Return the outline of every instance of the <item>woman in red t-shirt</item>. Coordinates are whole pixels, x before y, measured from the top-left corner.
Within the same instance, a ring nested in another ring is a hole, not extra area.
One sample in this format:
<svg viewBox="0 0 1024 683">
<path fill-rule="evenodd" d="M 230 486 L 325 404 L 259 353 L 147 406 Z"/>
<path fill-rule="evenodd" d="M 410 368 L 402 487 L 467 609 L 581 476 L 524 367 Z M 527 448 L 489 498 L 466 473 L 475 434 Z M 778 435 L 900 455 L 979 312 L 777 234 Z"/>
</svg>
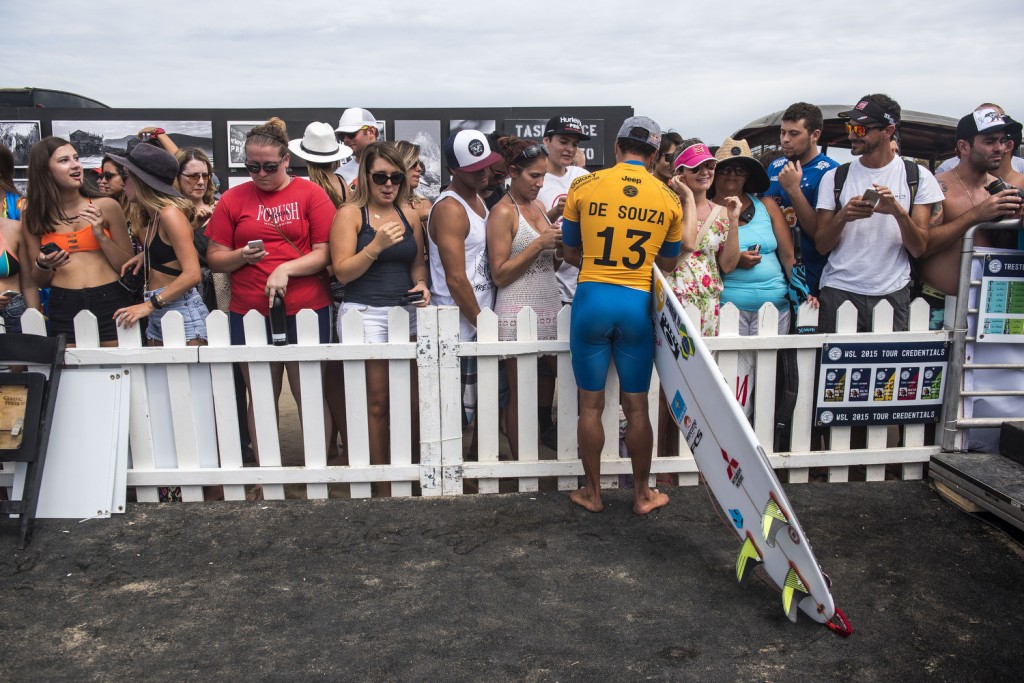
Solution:
<svg viewBox="0 0 1024 683">
<path fill-rule="evenodd" d="M 208 243 L 207 260 L 211 271 L 231 273 L 229 315 L 232 344 L 244 345 L 243 315 L 253 309 L 268 317 L 267 340 L 269 344 L 269 310 L 276 294 L 281 293 L 285 302 L 289 343 L 296 343 L 295 315 L 302 309 L 311 309 L 319 316 L 320 342 L 329 342 L 330 318 L 330 298 L 322 276 L 329 261 L 328 240 L 336 208 L 322 188 L 304 179 L 288 175 L 289 154 L 287 132 L 283 121 L 275 117 L 249 131 L 245 144 L 246 166 L 253 180 L 228 190 L 217 204 L 207 228 Z M 280 395 L 284 369 L 288 369 L 289 385 L 299 403 L 298 363 L 272 363 L 271 367 L 275 397 Z M 250 401 L 249 419 L 250 434 L 255 435 Z M 250 387 L 247 367 L 243 364 L 246 386 Z M 262 241 L 262 248 L 247 246 L 257 240 Z"/>
</svg>

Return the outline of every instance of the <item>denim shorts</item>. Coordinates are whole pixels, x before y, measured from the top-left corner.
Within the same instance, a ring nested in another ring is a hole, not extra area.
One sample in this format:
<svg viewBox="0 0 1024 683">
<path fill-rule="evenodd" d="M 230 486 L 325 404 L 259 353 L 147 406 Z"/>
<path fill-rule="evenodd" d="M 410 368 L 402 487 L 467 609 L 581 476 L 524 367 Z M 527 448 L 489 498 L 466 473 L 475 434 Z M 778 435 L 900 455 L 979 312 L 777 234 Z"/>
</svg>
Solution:
<svg viewBox="0 0 1024 683">
<path fill-rule="evenodd" d="M 129 294 L 117 280 L 105 285 L 79 289 L 67 289 L 51 285 L 50 290 L 48 311 L 50 320 L 49 333 L 54 337 L 61 333 L 66 333 L 68 343 L 75 343 L 74 318 L 81 310 L 88 310 L 97 318 L 100 341 L 118 341 L 117 329 L 113 316 L 116 310 L 133 305 Z"/>
<path fill-rule="evenodd" d="M 384 343 L 388 341 L 388 317 L 393 307 L 388 306 L 382 307 L 370 306 L 353 302 L 345 302 L 340 305 L 336 326 L 339 341 L 343 339 L 342 330 L 342 317 L 351 310 L 357 310 L 363 315 L 363 327 L 364 331 L 363 338 L 364 343 Z M 417 332 L 416 306 L 411 305 L 403 307 L 409 313 L 409 330 L 410 336 L 415 336 Z"/>
<path fill-rule="evenodd" d="M 229 314 L 229 326 L 231 345 L 245 346 L 244 323 L 244 315 L 231 310 Z M 318 315 L 318 330 L 320 343 L 330 343 L 330 328 L 331 306 L 326 306 L 312 311 Z M 286 330 L 288 342 L 292 344 L 297 344 L 297 336 L 296 315 L 288 315 L 286 319 Z M 266 343 L 271 345 L 271 333 L 269 316 L 265 317 Z"/>
<path fill-rule="evenodd" d="M 207 340 L 206 318 L 209 312 L 195 286 L 181 297 L 172 301 L 166 301 L 161 309 L 155 310 L 149 316 L 149 323 L 146 330 L 146 338 L 157 341 L 163 341 L 162 326 L 162 317 L 169 311 L 176 311 L 183 317 L 186 342 L 195 339 Z M 153 297 L 163 292 L 164 288 L 144 292 L 144 301 L 148 301 Z"/>
<path fill-rule="evenodd" d="M 0 309 L 0 316 L 3 320 L 5 331 L 9 333 L 22 333 L 21 320 L 21 316 L 26 310 L 26 304 L 23 295 L 19 294 L 10 297 L 8 304 L 2 309 Z"/>
</svg>

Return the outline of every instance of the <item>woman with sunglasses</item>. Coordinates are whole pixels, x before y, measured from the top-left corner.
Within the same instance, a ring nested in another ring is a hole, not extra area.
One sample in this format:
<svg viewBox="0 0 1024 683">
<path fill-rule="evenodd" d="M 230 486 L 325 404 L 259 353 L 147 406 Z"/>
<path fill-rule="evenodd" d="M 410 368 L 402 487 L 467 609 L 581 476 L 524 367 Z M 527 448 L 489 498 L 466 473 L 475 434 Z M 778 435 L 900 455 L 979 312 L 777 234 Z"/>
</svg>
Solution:
<svg viewBox="0 0 1024 683">
<path fill-rule="evenodd" d="M 212 273 L 206 260 L 206 252 L 210 243 L 206 233 L 206 228 L 217 202 L 213 169 L 211 161 L 202 149 L 196 147 L 180 148 L 174 155 L 179 167 L 174 186 L 191 204 L 194 212 L 191 221 L 193 240 L 200 264 L 201 278 L 197 288 L 208 310 L 221 310 L 227 313 L 230 294 L 230 277 L 223 273 Z"/>
<path fill-rule="evenodd" d="M 231 274 L 229 318 L 232 345 L 245 345 L 243 318 L 251 309 L 266 317 L 266 342 L 270 343 L 269 310 L 276 296 L 281 295 L 285 304 L 288 342 L 297 343 L 295 315 L 303 308 L 311 308 L 318 317 L 320 342 L 327 343 L 330 337 L 330 298 L 322 275 L 329 261 L 328 240 L 335 209 L 327 194 L 318 186 L 305 179 L 288 176 L 288 137 L 284 122 L 276 117 L 248 131 L 245 146 L 245 167 L 253 180 L 225 191 L 215 208 L 207 228 L 208 243 L 207 260 L 212 271 Z M 300 402 L 298 363 L 271 363 L 271 369 L 275 398 L 279 397 L 285 368 L 295 401 Z M 249 414 L 250 434 L 255 435 L 251 407 Z M 247 386 L 251 390 L 247 367 L 242 367 Z"/>
<path fill-rule="evenodd" d="M 84 187 L 84 171 L 74 147 L 62 138 L 47 137 L 34 145 L 29 155 L 29 182 L 26 209 L 23 215 L 25 241 L 33 279 L 39 287 L 49 287 L 49 330 L 52 337 L 64 332 L 72 344 L 75 340 L 74 318 L 81 310 L 88 310 L 96 317 L 101 346 L 117 346 L 117 330 L 113 318 L 114 311 L 131 304 L 128 293 L 118 282 L 120 269 L 133 255 L 124 213 L 115 200 L 105 197 L 93 199 L 86 194 Z"/>
<path fill-rule="evenodd" d="M 416 193 L 426 167 L 420 158 L 420 146 L 409 141 L 401 140 L 395 143 L 396 148 L 402 157 L 407 170 L 410 192 L 406 203 L 419 217 L 422 225 L 425 229 L 432 204 L 430 200 Z"/>
<path fill-rule="evenodd" d="M 787 334 L 790 327 L 790 311 L 787 299 L 789 274 L 795 262 L 792 235 L 782 211 L 773 200 L 762 201 L 755 195 L 767 190 L 770 183 L 766 170 L 752 155 L 746 141 L 727 139 L 715 154 L 718 164 L 712 190 L 713 201 L 722 204 L 732 197 L 741 201 L 737 234 L 739 252 L 738 267 L 724 274 L 721 301 L 732 303 L 740 310 L 740 336 L 754 336 L 758 335 L 758 313 L 763 303 L 772 303 L 779 312 L 778 334 Z"/>
<path fill-rule="evenodd" d="M 423 231 L 416 213 L 406 205 L 409 188 L 404 161 L 394 144 L 384 142 L 369 144 L 363 151 L 353 200 L 339 209 L 332 226 L 330 247 L 335 274 L 347 286 L 338 321 L 338 337 L 343 340 L 342 317 L 351 310 L 358 310 L 363 315 L 363 340 L 367 343 L 382 343 L 388 341 L 388 316 L 394 306 L 403 306 L 410 315 L 409 327 L 411 335 L 416 333 L 415 307 L 426 307 L 430 301 L 425 260 Z M 371 464 L 387 464 L 389 459 L 388 428 L 389 416 L 388 361 L 371 360 L 366 362 L 366 378 L 370 456 Z M 390 496 L 390 484 L 382 481 L 376 488 L 380 496 Z"/>
<path fill-rule="evenodd" d="M 701 311 L 701 328 L 703 336 L 717 336 L 719 323 L 719 299 L 723 287 L 721 274 L 733 270 L 740 259 L 736 231 L 729 228 L 738 222 L 740 201 L 735 198 L 728 199 L 724 205 L 713 203 L 707 196 L 714 180 L 717 162 L 703 143 L 689 145 L 678 155 L 674 163 L 675 175 L 668 183 L 682 198 L 687 190 L 693 195 L 698 228 L 696 250 L 680 254 L 678 266 L 667 278 L 676 296 L 684 304 L 691 303 Z"/>
<path fill-rule="evenodd" d="M 124 181 L 123 170 L 113 160 L 110 155 L 104 155 L 102 159 L 100 173 L 97 182 L 97 186 L 101 195 L 114 199 L 124 206 L 128 203 L 124 200 Z"/>
<path fill-rule="evenodd" d="M 517 314 L 525 307 L 532 308 L 537 317 L 537 338 L 541 340 L 555 339 L 557 334 L 557 317 L 562 305 L 555 273 L 560 260 L 556 257 L 556 251 L 561 248 L 561 228 L 551 223 L 544 206 L 537 199 L 548 172 L 548 152 L 543 144 L 506 135 L 497 141 L 510 179 L 508 190 L 491 211 L 487 220 L 487 247 L 492 279 L 497 289 L 494 311 L 499 319 L 499 340 L 517 340 Z M 515 359 L 510 357 L 505 363 L 510 393 L 506 416 L 508 436 L 513 458 L 518 458 L 518 433 L 517 368 Z M 550 372 L 543 373 L 537 378 L 553 386 L 555 374 L 555 357 L 543 355 L 541 362 L 547 364 Z M 547 395 L 545 387 L 539 386 L 540 395 Z"/>
<path fill-rule="evenodd" d="M 206 343 L 206 317 L 209 312 L 195 287 L 200 278 L 199 261 L 194 244 L 190 216 L 193 204 L 172 186 L 180 168 L 173 155 L 153 145 L 136 145 L 126 157 L 112 156 L 114 160 L 124 168 L 127 176 L 124 187 L 126 199 L 133 204 L 142 236 L 143 252 L 123 265 L 122 272 L 142 270 L 145 280 L 144 302 L 116 310 L 113 316 L 118 325 L 127 328 L 148 317 L 145 335 L 153 347 L 163 345 L 162 318 L 169 310 L 177 311 L 183 318 L 187 345 L 202 345 Z"/>
</svg>

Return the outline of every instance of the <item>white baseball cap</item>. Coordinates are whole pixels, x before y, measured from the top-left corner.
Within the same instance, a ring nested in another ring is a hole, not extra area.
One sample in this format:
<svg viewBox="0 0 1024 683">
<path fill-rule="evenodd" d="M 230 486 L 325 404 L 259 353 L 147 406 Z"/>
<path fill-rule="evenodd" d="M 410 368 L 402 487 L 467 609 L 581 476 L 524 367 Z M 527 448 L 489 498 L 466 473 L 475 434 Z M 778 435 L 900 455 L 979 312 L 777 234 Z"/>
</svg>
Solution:
<svg viewBox="0 0 1024 683">
<path fill-rule="evenodd" d="M 448 168 L 468 172 L 473 172 L 489 167 L 501 159 L 501 155 L 492 151 L 485 135 L 478 130 L 460 130 L 451 134 L 445 144 L 444 150 L 445 158 Z"/>
<path fill-rule="evenodd" d="M 370 127 L 377 128 L 377 121 L 371 112 L 362 108 L 350 108 L 345 110 L 340 118 L 338 127 L 334 130 L 337 132 L 354 133 L 365 127 Z"/>
</svg>

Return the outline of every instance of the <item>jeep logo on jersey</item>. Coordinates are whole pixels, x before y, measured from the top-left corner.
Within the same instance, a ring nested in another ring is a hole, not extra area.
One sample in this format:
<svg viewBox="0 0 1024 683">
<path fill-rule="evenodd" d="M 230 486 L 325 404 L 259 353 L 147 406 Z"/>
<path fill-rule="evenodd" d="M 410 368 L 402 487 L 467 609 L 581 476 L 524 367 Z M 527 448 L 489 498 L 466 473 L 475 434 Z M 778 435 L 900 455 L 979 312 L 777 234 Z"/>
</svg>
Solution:
<svg viewBox="0 0 1024 683">
<path fill-rule="evenodd" d="M 484 155 L 484 147 L 483 143 L 479 140 L 471 140 L 467 147 L 469 153 L 475 157 L 479 157 Z"/>
</svg>

